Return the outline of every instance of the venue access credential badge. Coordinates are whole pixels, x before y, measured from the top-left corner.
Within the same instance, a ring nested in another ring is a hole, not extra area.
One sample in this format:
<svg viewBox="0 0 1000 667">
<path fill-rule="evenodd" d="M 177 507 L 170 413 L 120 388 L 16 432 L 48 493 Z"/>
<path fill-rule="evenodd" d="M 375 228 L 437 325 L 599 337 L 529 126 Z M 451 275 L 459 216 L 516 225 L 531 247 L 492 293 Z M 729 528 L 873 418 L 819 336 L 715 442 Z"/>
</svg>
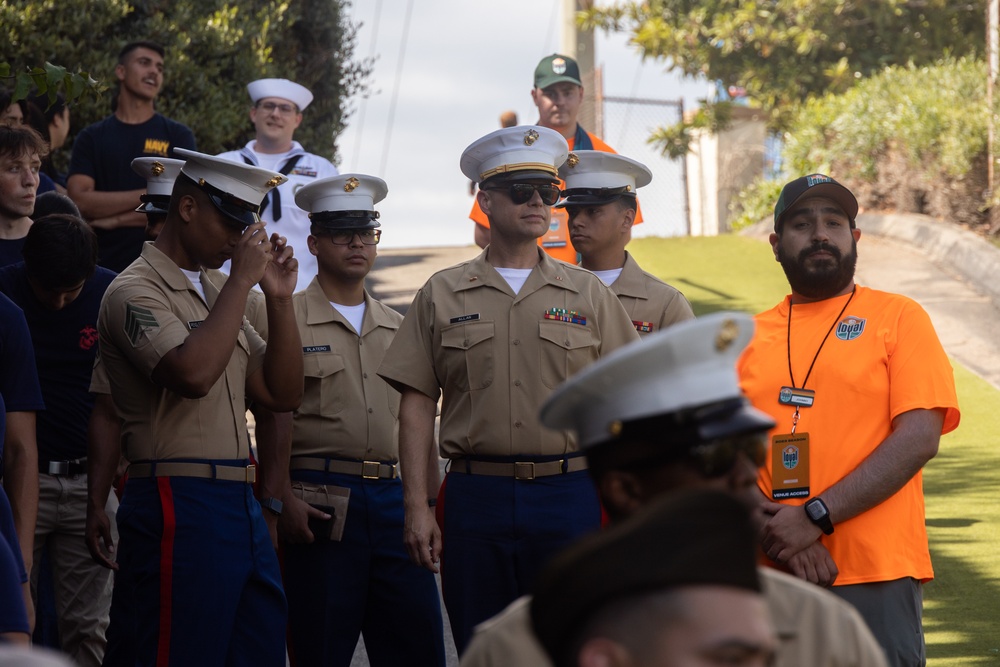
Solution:
<svg viewBox="0 0 1000 667">
<path fill-rule="evenodd" d="M 809 437 L 808 433 L 774 435 L 772 439 L 772 497 L 775 501 L 791 498 L 806 497 L 810 496 L 809 477 Z"/>
</svg>

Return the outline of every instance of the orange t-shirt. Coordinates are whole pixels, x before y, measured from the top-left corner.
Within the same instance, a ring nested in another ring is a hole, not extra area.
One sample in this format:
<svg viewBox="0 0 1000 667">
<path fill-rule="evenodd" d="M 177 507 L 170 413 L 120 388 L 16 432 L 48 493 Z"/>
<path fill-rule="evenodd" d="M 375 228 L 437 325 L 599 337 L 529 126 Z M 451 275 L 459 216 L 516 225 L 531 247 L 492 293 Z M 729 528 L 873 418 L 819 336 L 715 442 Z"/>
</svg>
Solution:
<svg viewBox="0 0 1000 667">
<path fill-rule="evenodd" d="M 549 230 L 538 239 L 538 243 L 551 257 L 574 264 L 577 264 L 577 253 L 570 242 L 568 226 L 568 216 L 564 208 L 552 208 Z M 476 199 L 469 216 L 475 223 L 489 229 L 490 224 L 488 219 L 481 209 Z M 617 153 L 611 147 L 594 135 L 588 132 L 595 151 Z M 636 211 L 634 225 L 640 224 L 642 220 L 641 208 Z M 569 150 L 573 151 L 575 140 L 573 136 L 567 139 Z M 565 184 L 560 182 L 561 188 Z"/>
<path fill-rule="evenodd" d="M 913 409 L 945 409 L 942 434 L 955 430 L 960 420 L 953 371 L 925 310 L 905 296 L 860 287 L 821 349 L 804 388 L 816 391 L 814 406 L 801 408 L 796 434 L 809 433 L 809 497 L 818 496 L 856 468 L 892 431 L 891 419 Z M 820 537 L 840 570 L 836 585 L 889 581 L 905 577 L 926 581 L 933 577 L 925 525 L 922 477 L 919 472 L 895 494 L 874 508 L 836 525 L 833 535 Z M 789 434 L 795 407 L 779 403 L 779 390 L 792 384 L 789 376 L 788 327 L 789 298 L 756 317 L 756 334 L 738 362 L 742 388 L 755 407 L 769 414 L 778 423 L 772 434 Z M 792 308 L 790 360 L 797 386 L 801 388 L 814 356 L 849 295 L 809 304 L 797 304 Z M 759 472 L 758 486 L 769 500 L 772 496 L 771 454 Z M 806 497 L 780 501 L 792 505 L 802 505 Z"/>
</svg>

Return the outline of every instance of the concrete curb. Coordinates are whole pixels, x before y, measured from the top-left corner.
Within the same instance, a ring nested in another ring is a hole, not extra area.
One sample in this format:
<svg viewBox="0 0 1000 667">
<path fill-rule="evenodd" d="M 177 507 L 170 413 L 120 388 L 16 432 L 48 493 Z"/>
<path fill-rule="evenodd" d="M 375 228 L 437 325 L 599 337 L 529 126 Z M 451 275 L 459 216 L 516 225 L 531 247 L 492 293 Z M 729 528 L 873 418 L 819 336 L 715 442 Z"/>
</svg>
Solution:
<svg viewBox="0 0 1000 667">
<path fill-rule="evenodd" d="M 862 232 L 896 239 L 918 249 L 931 260 L 954 270 L 995 303 L 1000 305 L 1000 248 L 992 244 L 974 233 L 927 216 L 916 214 L 886 214 L 864 213 L 858 216 L 858 225 Z"/>
</svg>

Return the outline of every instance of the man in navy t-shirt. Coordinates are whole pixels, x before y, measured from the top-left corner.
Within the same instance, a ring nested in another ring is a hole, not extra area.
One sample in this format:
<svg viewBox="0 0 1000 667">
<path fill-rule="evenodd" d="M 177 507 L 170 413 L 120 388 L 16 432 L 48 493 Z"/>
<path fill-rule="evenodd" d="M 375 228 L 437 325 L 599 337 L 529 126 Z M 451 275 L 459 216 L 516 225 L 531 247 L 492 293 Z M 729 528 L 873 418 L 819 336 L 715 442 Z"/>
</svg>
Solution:
<svg viewBox="0 0 1000 667">
<path fill-rule="evenodd" d="M 23 312 L 9 299 L 0 292 L 0 394 L 4 399 L 4 412 L 3 437 L 0 441 L 0 477 L 3 485 L 0 491 L 9 499 L 13 524 L 2 520 L 4 513 L 0 512 L 0 528 L 15 554 L 25 586 L 25 606 L 29 617 L 34 616 L 25 571 L 31 567 L 32 549 L 38 497 L 37 452 L 35 436 L 35 414 L 45 408 L 39 386 L 31 339 Z"/>
<path fill-rule="evenodd" d="M 115 75 L 119 82 L 117 105 L 112 115 L 85 128 L 74 141 L 67 186 L 68 193 L 78 205 L 84 217 L 97 232 L 100 246 L 99 264 L 118 273 L 139 256 L 144 239 L 145 216 L 135 212 L 146 183 L 131 168 L 131 161 L 138 156 L 172 157 L 174 148 L 196 149 L 195 140 L 190 128 L 155 112 L 154 102 L 163 84 L 164 49 L 154 42 L 140 41 L 127 44 L 120 53 Z"/>
<path fill-rule="evenodd" d="M 93 230 L 78 217 L 66 215 L 51 215 L 37 220 L 29 229 L 23 250 L 24 262 L 0 269 L 0 289 L 23 310 L 31 335 L 45 409 L 37 413 L 38 480 L 39 486 L 38 516 L 35 529 L 33 563 L 40 563 L 42 548 L 47 548 L 52 566 L 61 647 L 79 665 L 99 665 L 103 659 L 112 585 L 111 571 L 92 561 L 84 539 L 87 503 L 86 455 L 88 423 L 95 399 L 88 389 L 98 347 L 97 318 L 103 294 L 116 274 L 96 265 L 97 243 Z M 104 509 L 113 517 L 118 501 L 112 493 Z M 37 586 L 38 566 L 32 570 L 33 589 Z"/>
</svg>

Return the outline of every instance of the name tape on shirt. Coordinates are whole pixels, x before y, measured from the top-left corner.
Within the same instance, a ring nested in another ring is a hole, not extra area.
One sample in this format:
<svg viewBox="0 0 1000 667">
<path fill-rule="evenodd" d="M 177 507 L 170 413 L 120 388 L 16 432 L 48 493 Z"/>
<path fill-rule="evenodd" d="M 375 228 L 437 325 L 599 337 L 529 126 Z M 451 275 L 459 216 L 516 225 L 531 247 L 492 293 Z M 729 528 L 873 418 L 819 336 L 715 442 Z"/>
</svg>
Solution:
<svg viewBox="0 0 1000 667">
<path fill-rule="evenodd" d="M 480 320 L 480 313 L 475 313 L 473 314 L 467 314 L 452 318 L 449 321 L 450 324 L 461 323 L 471 321 Z"/>
<path fill-rule="evenodd" d="M 303 346 L 303 354 L 307 354 L 325 352 L 331 352 L 332 350 L 331 345 L 314 345 L 310 346 Z"/>
</svg>

